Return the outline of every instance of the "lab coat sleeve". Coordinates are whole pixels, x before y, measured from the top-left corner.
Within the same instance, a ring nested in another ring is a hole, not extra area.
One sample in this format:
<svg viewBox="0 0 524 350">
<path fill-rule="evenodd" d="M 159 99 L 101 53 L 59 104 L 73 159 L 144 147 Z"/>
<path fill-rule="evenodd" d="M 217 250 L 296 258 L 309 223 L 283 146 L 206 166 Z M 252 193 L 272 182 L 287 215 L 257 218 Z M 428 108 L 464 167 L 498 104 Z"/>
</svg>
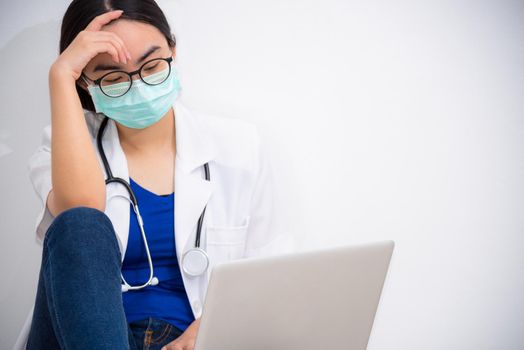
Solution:
<svg viewBox="0 0 524 350">
<path fill-rule="evenodd" d="M 47 206 L 47 197 L 52 188 L 51 167 L 51 125 L 47 125 L 43 130 L 41 143 L 36 150 L 30 157 L 27 164 L 28 171 L 30 180 L 35 191 L 40 201 L 41 206 L 35 222 L 36 242 L 41 245 L 43 244 L 45 234 L 47 230 L 54 218 Z"/>
<path fill-rule="evenodd" d="M 285 218 L 281 209 L 276 205 L 280 203 L 277 198 L 277 194 L 274 187 L 274 175 L 272 166 L 266 149 L 257 129 L 255 135 L 255 156 L 252 158 L 257 160 L 255 163 L 255 177 L 253 194 L 251 198 L 250 217 L 247 233 L 244 258 L 269 256 L 290 253 L 296 250 L 296 242 L 294 236 L 288 232 L 285 225 Z"/>
</svg>

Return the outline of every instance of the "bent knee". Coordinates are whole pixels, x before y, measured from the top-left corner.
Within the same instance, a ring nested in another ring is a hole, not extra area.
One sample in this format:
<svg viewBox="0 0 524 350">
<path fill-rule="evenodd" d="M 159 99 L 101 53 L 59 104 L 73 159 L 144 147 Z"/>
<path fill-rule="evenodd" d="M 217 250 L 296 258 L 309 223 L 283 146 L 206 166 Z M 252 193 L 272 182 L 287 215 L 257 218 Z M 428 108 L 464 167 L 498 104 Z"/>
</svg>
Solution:
<svg viewBox="0 0 524 350">
<path fill-rule="evenodd" d="M 77 225 L 82 225 L 89 224 L 87 225 L 100 224 L 111 224 L 109 217 L 103 212 L 98 209 L 90 207 L 82 206 L 77 206 L 65 210 L 55 217 L 53 222 L 57 222 L 58 224 Z"/>
<path fill-rule="evenodd" d="M 81 206 L 66 209 L 55 217 L 46 234 L 46 240 L 53 240 L 70 241 L 78 243 L 84 239 L 92 240 L 94 238 L 101 243 L 107 243 L 107 240 L 116 240 L 112 223 L 108 216 L 103 212 L 95 208 Z"/>
</svg>

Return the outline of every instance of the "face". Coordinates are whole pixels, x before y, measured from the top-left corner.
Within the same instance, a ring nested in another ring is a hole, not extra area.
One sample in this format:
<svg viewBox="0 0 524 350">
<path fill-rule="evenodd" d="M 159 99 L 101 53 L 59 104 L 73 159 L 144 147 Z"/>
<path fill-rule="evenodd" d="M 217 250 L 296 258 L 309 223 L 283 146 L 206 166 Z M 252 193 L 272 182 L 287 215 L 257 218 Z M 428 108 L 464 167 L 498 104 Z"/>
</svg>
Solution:
<svg viewBox="0 0 524 350">
<path fill-rule="evenodd" d="M 175 48 L 171 49 L 164 35 L 154 26 L 141 22 L 124 19 L 117 19 L 102 27 L 102 30 L 114 33 L 121 38 L 131 55 L 131 60 L 128 59 L 126 65 L 122 62 L 118 63 L 114 61 L 111 55 L 107 53 L 100 53 L 92 59 L 86 66 L 83 71 L 86 76 L 93 80 L 98 79 L 108 72 L 116 70 L 123 70 L 129 72 L 139 69 L 143 63 L 155 58 L 166 58 L 171 56 L 175 57 Z M 78 83 L 83 89 L 87 91 L 87 86 L 83 79 L 79 79 Z M 133 76 L 133 80 L 139 79 L 138 73 Z M 91 80 L 89 84 L 94 84 Z"/>
</svg>

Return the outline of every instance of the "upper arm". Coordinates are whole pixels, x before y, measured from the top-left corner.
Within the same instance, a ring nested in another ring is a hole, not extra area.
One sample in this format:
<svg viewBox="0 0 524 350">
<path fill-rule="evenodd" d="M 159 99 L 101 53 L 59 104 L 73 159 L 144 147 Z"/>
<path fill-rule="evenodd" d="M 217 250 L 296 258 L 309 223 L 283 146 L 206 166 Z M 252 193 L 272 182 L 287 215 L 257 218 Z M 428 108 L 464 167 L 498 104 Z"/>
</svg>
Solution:
<svg viewBox="0 0 524 350">
<path fill-rule="evenodd" d="M 55 217 L 65 210 L 75 206 L 81 205 L 96 208 L 105 212 L 105 199 L 84 198 L 81 200 L 67 201 L 61 200 L 57 197 L 52 185 L 51 138 L 52 127 L 50 123 L 43 130 L 40 144 L 27 162 L 27 167 L 30 180 L 37 195 L 40 200 L 41 208 L 35 223 L 36 238 L 39 243 L 43 242 L 46 231 Z"/>
</svg>

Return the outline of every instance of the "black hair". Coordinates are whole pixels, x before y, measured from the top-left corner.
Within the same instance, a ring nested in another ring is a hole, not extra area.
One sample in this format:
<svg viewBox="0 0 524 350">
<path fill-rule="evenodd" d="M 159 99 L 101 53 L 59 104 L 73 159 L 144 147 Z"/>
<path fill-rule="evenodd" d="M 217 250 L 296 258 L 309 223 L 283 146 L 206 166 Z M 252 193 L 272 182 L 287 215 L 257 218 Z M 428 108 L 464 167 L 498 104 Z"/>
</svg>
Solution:
<svg viewBox="0 0 524 350">
<path fill-rule="evenodd" d="M 61 32 L 59 48 L 60 54 L 64 51 L 81 31 L 85 29 L 90 22 L 96 17 L 107 12 L 118 10 L 125 11 L 117 18 L 139 21 L 156 27 L 165 37 L 171 50 L 176 46 L 176 39 L 163 12 L 154 0 L 73 0 L 68 7 L 63 17 L 61 27 Z M 93 102 L 89 93 L 76 84 L 76 88 L 83 108 L 94 112 L 95 108 Z"/>
</svg>

